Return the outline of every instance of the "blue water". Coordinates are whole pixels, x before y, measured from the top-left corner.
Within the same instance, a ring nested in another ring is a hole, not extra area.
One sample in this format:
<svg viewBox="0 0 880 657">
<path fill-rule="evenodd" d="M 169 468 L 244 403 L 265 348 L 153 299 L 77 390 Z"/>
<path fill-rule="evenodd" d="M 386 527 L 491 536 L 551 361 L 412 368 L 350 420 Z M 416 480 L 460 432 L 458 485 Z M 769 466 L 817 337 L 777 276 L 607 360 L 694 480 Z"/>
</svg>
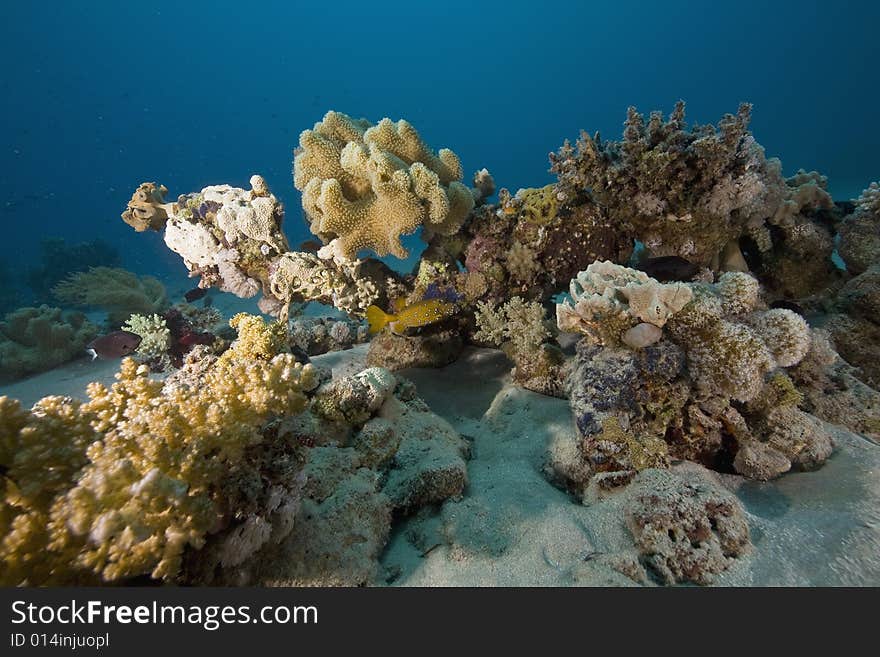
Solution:
<svg viewBox="0 0 880 657">
<path fill-rule="evenodd" d="M 218 182 L 246 186 L 251 173 L 260 172 L 287 206 L 287 232 L 293 245 L 308 236 L 289 172 L 298 134 L 331 108 L 375 121 L 385 116 L 409 119 L 433 148 L 450 147 L 460 155 L 467 173 L 488 166 L 499 185 L 513 189 L 551 182 L 546 155 L 582 128 L 618 139 L 627 106 L 668 111 L 679 98 L 687 100 L 689 121 L 713 122 L 745 100 L 754 103 L 752 131 L 770 155 L 781 156 L 787 175 L 802 167 L 825 173 L 835 198 L 850 198 L 880 175 L 880 86 L 878 80 L 880 2 L 548 2 L 272 2 L 90 2 L 6 2 L 0 36 L 3 132 L 0 136 L 0 217 L 4 233 L 0 248 L 1 260 L 20 270 L 35 258 L 40 237 L 49 235 L 79 241 L 102 237 L 121 249 L 125 266 L 136 271 L 181 275 L 183 266 L 156 235 L 136 235 L 118 218 L 133 190 L 143 180 L 165 183 L 172 197 Z"/>
</svg>

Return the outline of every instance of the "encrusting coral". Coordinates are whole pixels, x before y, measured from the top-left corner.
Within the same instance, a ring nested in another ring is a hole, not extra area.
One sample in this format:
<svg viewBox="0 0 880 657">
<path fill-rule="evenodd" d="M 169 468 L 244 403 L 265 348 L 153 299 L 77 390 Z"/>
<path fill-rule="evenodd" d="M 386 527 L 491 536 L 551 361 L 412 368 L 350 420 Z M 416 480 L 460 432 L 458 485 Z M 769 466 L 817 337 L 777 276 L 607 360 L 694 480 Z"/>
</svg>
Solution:
<svg viewBox="0 0 880 657">
<path fill-rule="evenodd" d="M 411 384 L 382 368 L 372 367 L 354 375 L 327 382 L 315 394 L 309 411 L 289 420 L 280 430 L 290 441 L 310 445 L 305 473 L 307 480 L 303 493 L 303 507 L 298 517 L 296 531 L 253 564 L 249 579 L 272 585 L 333 585 L 354 586 L 374 583 L 380 574 L 378 559 L 389 537 L 393 514 L 406 514 L 461 494 L 467 483 L 467 444 L 446 421 L 430 412 Z"/>
<path fill-rule="evenodd" d="M 99 330 L 81 313 L 64 313 L 61 309 L 44 306 L 37 308 L 21 308 L 7 315 L 0 323 L 0 381 L 8 381 L 51 369 L 85 354 L 86 346 Z"/>
<path fill-rule="evenodd" d="M 557 324 L 560 330 L 572 333 L 583 333 L 599 344 L 619 345 L 626 338 L 628 331 L 642 324 L 647 324 L 661 329 L 673 314 L 679 311 L 692 299 L 691 289 L 684 283 L 661 284 L 643 272 L 611 263 L 598 261 L 591 264 L 571 281 L 570 288 L 571 302 L 566 301 L 556 306 Z M 649 335 L 659 339 L 659 335 L 648 331 Z M 637 339 L 630 332 L 630 342 Z M 647 346 L 642 339 L 641 346 Z"/>
<path fill-rule="evenodd" d="M 451 150 L 441 149 L 437 155 L 426 145 L 411 124 L 403 120 L 393 122 L 387 118 L 374 125 L 363 119 L 357 120 L 339 112 L 330 111 L 310 130 L 302 131 L 294 162 L 294 186 L 303 193 L 303 204 L 312 232 L 327 243 L 318 255 L 345 260 L 354 260 L 359 250 L 368 249 L 380 256 L 391 254 L 402 259 L 408 255 L 400 241 L 400 236 L 412 233 L 420 226 L 431 232 L 447 235 L 455 233 L 474 206 L 476 193 L 460 183 L 463 173 L 459 159 Z"/>
<path fill-rule="evenodd" d="M 801 398 L 782 370 L 800 363 L 811 347 L 811 332 L 802 317 L 787 309 L 762 309 L 758 282 L 747 273 L 725 272 L 715 284 L 679 283 L 667 288 L 640 272 L 600 262 L 597 267 L 583 273 L 572 292 L 578 302 L 560 314 L 560 328 L 575 328 L 587 336 L 577 345 L 577 356 L 569 381 L 569 394 L 581 440 L 581 456 L 587 469 L 612 486 L 627 482 L 641 469 L 666 465 L 670 457 L 694 460 L 719 469 L 730 468 L 755 479 L 768 479 L 795 467 L 805 469 L 817 466 L 831 454 L 832 441 L 818 420 L 798 409 Z M 628 334 L 636 321 L 656 327 L 649 343 L 629 344 L 620 337 Z M 580 469 L 562 463 L 558 469 L 572 473 Z"/>
<path fill-rule="evenodd" d="M 158 279 L 151 276 L 138 276 L 124 269 L 103 267 L 95 267 L 86 271 L 73 274 L 52 289 L 54 296 L 64 303 L 79 307 L 98 307 L 108 312 L 108 326 L 116 330 L 133 314 L 148 315 L 164 311 L 169 304 L 164 286 Z"/>
<path fill-rule="evenodd" d="M 311 253 L 290 251 L 281 227 L 284 215 L 283 206 L 270 192 L 262 176 L 253 175 L 250 190 L 224 185 L 209 186 L 196 193 L 182 195 L 173 203 L 145 200 L 133 200 L 122 219 L 134 210 L 146 212 L 144 203 L 165 218 L 153 228 L 164 231 L 166 245 L 181 256 L 191 277 L 200 277 L 199 287 L 215 287 L 243 298 L 251 298 L 262 292 L 258 307 L 265 313 L 276 316 L 288 315 L 290 304 L 314 301 L 331 304 L 348 313 L 362 316 L 367 307 L 383 297 L 383 291 L 397 277 L 388 267 L 377 261 L 338 262 L 322 259 Z"/>
<path fill-rule="evenodd" d="M 367 338 L 367 328 L 363 325 L 359 325 L 345 319 L 325 317 L 315 318 L 301 318 L 291 321 L 289 329 L 291 344 L 310 356 L 318 355 L 331 351 L 347 349 L 356 344 L 365 342 Z"/>
<path fill-rule="evenodd" d="M 826 318 L 823 326 L 830 334 L 840 355 L 850 364 L 857 368 L 856 375 L 874 388 L 880 389 L 880 265 L 875 264 L 848 281 L 838 292 L 833 301 L 832 311 Z"/>
<path fill-rule="evenodd" d="M 673 474 L 667 471 L 653 469 L 642 472 L 633 483 L 633 491 L 624 510 L 626 523 L 632 534 L 643 563 L 666 584 L 689 582 L 700 584 L 711 584 L 716 575 L 725 570 L 738 558 L 748 553 L 752 546 L 748 523 L 744 510 L 736 497 L 719 486 L 711 486 L 703 479 L 686 470 Z"/>
</svg>

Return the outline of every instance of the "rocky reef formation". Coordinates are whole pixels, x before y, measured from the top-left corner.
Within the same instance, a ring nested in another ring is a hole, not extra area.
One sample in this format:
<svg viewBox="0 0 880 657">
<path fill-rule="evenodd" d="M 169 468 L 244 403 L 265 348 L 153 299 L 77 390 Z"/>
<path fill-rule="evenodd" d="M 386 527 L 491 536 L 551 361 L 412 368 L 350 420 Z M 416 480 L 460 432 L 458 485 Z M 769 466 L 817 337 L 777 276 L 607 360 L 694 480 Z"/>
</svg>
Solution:
<svg viewBox="0 0 880 657">
<path fill-rule="evenodd" d="M 364 325 L 340 318 L 320 317 L 303 317 L 291 321 L 289 329 L 291 344 L 309 356 L 314 356 L 333 351 L 343 350 L 367 341 L 367 331 Z"/>
<path fill-rule="evenodd" d="M 329 372 L 299 363 L 288 350 L 286 327 L 241 314 L 231 320 L 239 338 L 219 357 L 203 346 L 192 350 L 182 368 L 163 381 L 149 377 L 149 369 L 131 359 L 124 360 L 114 386 L 90 385 L 87 402 L 49 396 L 28 411 L 7 397 L 0 397 L 0 460 L 5 472 L 0 510 L 2 580 L 6 585 L 129 582 L 138 577 L 189 583 L 241 583 L 281 578 L 320 583 L 364 583 L 374 574 L 377 556 L 387 538 L 392 512 L 404 513 L 461 493 L 467 481 L 467 444 L 417 397 L 413 386 L 382 369 L 369 369 L 351 377 L 329 381 Z M 265 555 L 273 549 L 300 555 L 282 565 L 289 570 L 269 573 Z M 339 540 L 347 532 L 357 536 L 366 531 L 369 542 Z M 298 538 L 288 541 L 296 526 Z"/>
<path fill-rule="evenodd" d="M 288 422 L 281 432 L 293 441 L 312 445 L 305 471 L 307 482 L 297 532 L 271 552 L 252 575 L 256 580 L 277 585 L 361 585 L 374 582 L 379 574 L 377 561 L 388 539 L 394 515 L 409 513 L 461 494 L 467 482 L 467 443 L 442 419 L 430 412 L 411 384 L 382 368 L 369 368 L 353 376 L 330 381 L 317 392 L 309 412 Z"/>
<path fill-rule="evenodd" d="M 237 358 L 265 363 L 282 354 L 298 360 L 366 340 L 364 317 L 373 333 L 366 359 L 369 369 L 334 380 L 319 372 L 297 409 L 261 418 L 252 425 L 284 466 L 289 487 L 282 496 L 299 509 L 295 530 L 275 532 L 276 520 L 257 515 L 210 530 L 201 525 L 171 562 L 170 579 L 198 582 L 361 585 L 378 581 L 377 563 L 395 519 L 423 511 L 427 528 L 435 505 L 463 495 L 468 446 L 451 426 L 433 414 L 394 370 L 451 365 L 472 345 L 500 347 L 515 366 L 510 376 L 515 385 L 550 396 L 568 397 L 577 435 L 552 444 L 545 469 L 552 480 L 579 496 L 612 499 L 635 546 L 629 553 L 597 558 L 609 571 L 639 583 L 709 583 L 750 551 L 749 524 L 737 500 L 691 468 L 700 466 L 760 482 L 822 466 L 835 449 L 828 423 L 843 424 L 872 439 L 880 435 L 877 350 L 880 339 L 877 184 L 872 184 L 855 204 L 833 202 L 824 176 L 811 170 L 784 177 L 779 159 L 768 158 L 749 130 L 751 106 L 745 104 L 713 125 L 687 126 L 681 102 L 668 117 L 629 110 L 620 142 L 585 134 L 550 156 L 556 184 L 501 192 L 493 205 L 494 182 L 484 169 L 466 187 L 460 159 L 450 150 L 433 151 L 407 121 L 366 122 L 334 111 L 300 135 L 293 171 L 308 226 L 319 241 L 291 251 L 282 230 L 283 208 L 260 176 L 252 176 L 249 190 L 218 184 L 166 203 L 163 186 L 146 182 L 137 189 L 122 219 L 136 230 L 164 231 L 165 241 L 200 282 L 247 299 L 261 294 L 259 309 L 282 319 L 276 325 L 238 315 L 239 346 L 199 344 L 170 363 L 186 365 L 165 384 L 187 386 Z M 466 557 L 463 535 L 492 548 L 493 542 L 479 526 L 482 501 L 465 499 L 443 505 L 439 521 L 452 553 Z M 170 353 L 174 330 L 160 312 L 144 312 L 141 350 Z M 400 238 L 419 230 L 427 246 L 410 273 L 393 272 L 379 257 L 408 257 Z M 351 320 L 298 318 L 299 305 L 311 301 L 332 305 Z M 257 454 L 256 471 L 272 467 Z"/>
<path fill-rule="evenodd" d="M 561 471 L 578 473 L 575 488 L 595 476 L 608 487 L 626 483 L 643 469 L 667 466 L 672 458 L 692 460 L 722 471 L 732 470 L 751 478 L 766 480 L 794 468 L 815 468 L 831 454 L 833 442 L 820 421 L 797 408 L 803 398 L 784 370 L 800 363 L 811 347 L 811 333 L 803 319 L 788 309 L 761 309 L 757 281 L 746 273 L 725 272 L 716 283 L 661 284 L 639 272 L 607 263 L 595 263 L 573 282 L 574 305 L 559 305 L 560 328 L 580 330 L 586 337 L 579 342 L 569 384 L 571 404 L 581 440 L 577 464 L 561 464 Z"/>
</svg>

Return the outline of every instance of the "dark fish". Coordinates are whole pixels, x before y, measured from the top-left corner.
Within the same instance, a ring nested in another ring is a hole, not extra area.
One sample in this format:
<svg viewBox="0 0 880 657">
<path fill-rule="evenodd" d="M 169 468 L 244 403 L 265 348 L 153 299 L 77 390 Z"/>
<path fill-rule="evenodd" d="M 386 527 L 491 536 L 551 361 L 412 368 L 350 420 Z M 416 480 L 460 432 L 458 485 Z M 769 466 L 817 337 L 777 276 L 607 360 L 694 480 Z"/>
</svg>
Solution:
<svg viewBox="0 0 880 657">
<path fill-rule="evenodd" d="M 647 258 L 636 264 L 635 268 L 647 274 L 651 277 L 661 282 L 680 281 L 686 281 L 692 279 L 698 272 L 700 267 L 681 257 L 677 256 L 661 256 L 659 257 Z"/>
<path fill-rule="evenodd" d="M 185 293 L 184 298 L 187 302 L 191 303 L 200 299 L 204 297 L 208 293 L 206 288 L 197 287 L 192 289 Z"/>
<path fill-rule="evenodd" d="M 134 352 L 140 344 L 142 339 L 139 335 L 125 330 L 117 330 L 106 335 L 98 337 L 87 345 L 87 352 L 91 355 L 93 360 L 97 358 L 109 360 L 121 358 Z"/>
<path fill-rule="evenodd" d="M 306 240 L 301 243 L 299 247 L 300 251 L 310 253 L 316 253 L 323 245 L 319 242 L 315 240 Z"/>
<path fill-rule="evenodd" d="M 782 299 L 774 301 L 770 304 L 770 308 L 775 309 L 786 309 L 794 312 L 798 314 L 803 316 L 805 313 L 803 308 L 798 304 L 794 302 Z"/>
</svg>

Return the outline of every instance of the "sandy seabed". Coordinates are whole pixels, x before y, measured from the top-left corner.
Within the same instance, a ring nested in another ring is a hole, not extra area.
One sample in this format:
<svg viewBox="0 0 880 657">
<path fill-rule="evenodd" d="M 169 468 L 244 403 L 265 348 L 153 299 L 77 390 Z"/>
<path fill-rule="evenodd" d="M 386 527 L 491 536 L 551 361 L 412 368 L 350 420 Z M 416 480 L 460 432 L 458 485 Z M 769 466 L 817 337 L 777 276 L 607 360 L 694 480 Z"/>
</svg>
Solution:
<svg viewBox="0 0 880 657">
<path fill-rule="evenodd" d="M 636 585 L 634 581 L 607 566 L 604 556 L 633 550 L 633 540 L 622 518 L 620 495 L 586 505 L 551 484 L 542 472 L 548 447 L 556 441 L 571 439 L 575 430 L 567 401 L 537 394 L 515 387 L 509 380 L 510 364 L 499 350 L 470 349 L 455 363 L 441 370 L 409 369 L 397 373 L 415 382 L 421 397 L 471 443 L 468 486 L 461 498 L 397 521 L 381 559 L 381 583 L 416 586 L 457 586 Z M 845 586 L 880 585 L 880 445 L 839 427 L 831 427 L 837 446 L 834 455 L 817 471 L 791 473 L 764 484 L 733 475 L 719 475 L 689 462 L 673 465 L 718 483 L 737 496 L 746 511 L 754 548 L 714 580 L 717 586 Z M 81 359 L 66 366 L 1 388 L 0 395 L 11 395 L 29 406 L 45 395 L 84 396 L 89 381 L 112 382 L 119 363 Z M 335 376 L 351 374 L 364 367 L 366 344 L 313 358 L 314 362 L 332 368 Z"/>
</svg>

